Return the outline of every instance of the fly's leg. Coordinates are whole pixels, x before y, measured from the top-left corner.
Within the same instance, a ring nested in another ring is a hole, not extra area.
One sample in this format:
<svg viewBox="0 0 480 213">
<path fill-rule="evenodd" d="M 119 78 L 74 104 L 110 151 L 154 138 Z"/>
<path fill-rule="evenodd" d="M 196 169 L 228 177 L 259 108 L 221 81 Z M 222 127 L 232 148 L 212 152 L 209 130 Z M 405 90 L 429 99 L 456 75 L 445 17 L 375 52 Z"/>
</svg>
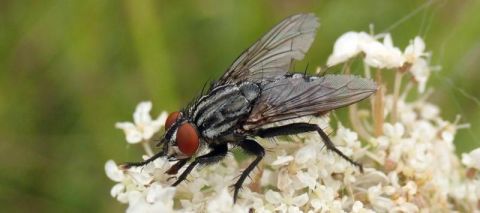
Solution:
<svg viewBox="0 0 480 213">
<path fill-rule="evenodd" d="M 223 159 L 226 155 L 228 151 L 228 147 L 226 142 L 224 144 L 209 146 L 212 150 L 208 153 L 204 155 L 198 157 L 191 163 L 189 165 L 178 178 L 175 183 L 172 184 L 172 186 L 176 186 L 182 182 L 184 180 L 197 164 L 211 164 L 219 161 Z"/>
<path fill-rule="evenodd" d="M 121 165 L 119 166 L 123 169 L 127 169 L 132 167 L 136 167 L 143 166 L 149 163 L 154 161 L 156 159 L 160 157 L 162 157 L 166 155 L 162 152 L 160 152 L 156 154 L 148 159 L 141 162 L 128 162 Z"/>
<path fill-rule="evenodd" d="M 185 159 L 182 159 L 178 161 L 168 169 L 165 173 L 171 175 L 177 174 L 178 170 L 179 170 L 191 159 L 189 158 Z"/>
<path fill-rule="evenodd" d="M 248 154 L 255 155 L 256 157 L 254 161 L 244 170 L 235 184 L 233 185 L 234 189 L 234 194 L 233 198 L 235 204 L 238 194 L 238 193 L 244 182 L 246 178 L 249 174 L 263 158 L 265 154 L 265 152 L 264 148 L 255 141 L 253 140 L 246 139 L 237 144 Z"/>
<path fill-rule="evenodd" d="M 265 138 L 273 137 L 283 135 L 292 135 L 302 133 L 315 131 L 319 134 L 323 141 L 327 149 L 334 152 L 352 164 L 358 167 L 363 174 L 363 167 L 360 163 L 356 162 L 348 157 L 335 147 L 335 146 L 328 136 L 319 126 L 315 124 L 305 123 L 293 123 L 287 125 L 275 127 L 264 129 L 260 129 L 255 132 L 256 135 L 260 137 Z"/>
</svg>

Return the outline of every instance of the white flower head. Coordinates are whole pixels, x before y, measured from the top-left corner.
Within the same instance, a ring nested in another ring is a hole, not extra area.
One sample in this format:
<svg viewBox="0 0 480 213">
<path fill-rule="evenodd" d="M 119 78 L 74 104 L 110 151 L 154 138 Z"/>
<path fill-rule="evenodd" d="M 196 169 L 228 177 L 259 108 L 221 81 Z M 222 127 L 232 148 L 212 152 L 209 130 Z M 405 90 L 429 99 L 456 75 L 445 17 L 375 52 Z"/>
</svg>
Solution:
<svg viewBox="0 0 480 213">
<path fill-rule="evenodd" d="M 278 122 L 269 127 L 280 126 L 301 122 L 316 124 L 327 132 L 334 146 L 347 157 L 362 164 L 366 172 L 360 173 L 357 168 L 326 146 L 317 132 L 275 138 L 275 143 L 260 142 L 268 152 L 245 181 L 235 204 L 232 198 L 233 191 L 228 187 L 237 180 L 239 173 L 251 163 L 253 158 L 240 162 L 232 155 L 227 155 L 221 162 L 198 169 L 192 169 L 185 181 L 172 188 L 172 184 L 188 167 L 169 169 L 177 163 L 165 158 L 159 158 L 145 166 L 120 169 L 114 161 L 109 161 L 104 165 L 107 176 L 115 182 L 109 193 L 120 202 L 128 204 L 127 212 L 250 212 L 347 212 L 430 212 L 455 211 L 478 212 L 478 201 L 480 197 L 480 181 L 477 174 L 480 169 L 480 148 L 462 155 L 462 165 L 455 153 L 454 139 L 458 126 L 440 118 L 440 107 L 427 103 L 424 98 L 407 102 L 407 90 L 396 99 L 391 93 L 384 97 L 383 120 L 379 126 L 362 116 L 358 115 L 359 121 L 350 129 L 348 124 L 344 126 L 339 122 L 335 131 L 326 131 L 331 129 L 328 117 L 306 117 Z M 365 57 L 364 62 L 367 66 L 381 69 L 402 68 L 398 70 L 411 72 L 423 91 L 431 69 L 428 65 L 430 54 L 425 53 L 425 42 L 417 36 L 402 53 L 393 43 L 390 34 L 372 35 L 362 32 L 347 32 L 338 39 L 327 64 L 331 66 L 344 62 L 360 54 Z M 151 102 L 141 102 L 134 112 L 134 121 L 117 123 L 115 127 L 125 130 L 128 143 L 136 143 L 150 139 L 164 124 L 167 114 L 163 113 L 155 120 L 150 117 Z M 399 119 L 388 119 L 392 114 L 394 105 Z M 378 133 L 372 131 L 382 127 L 383 132 Z"/>
<path fill-rule="evenodd" d="M 160 130 L 160 128 L 164 126 L 165 121 L 168 115 L 166 112 L 162 112 L 157 118 L 158 119 L 152 120 L 150 113 L 153 104 L 149 101 L 145 101 L 138 104 L 135 111 L 133 115 L 134 122 L 117 122 L 115 125 L 116 128 L 122 129 L 125 133 L 127 142 L 133 144 L 141 142 L 141 141 L 150 139 L 156 132 Z"/>
</svg>

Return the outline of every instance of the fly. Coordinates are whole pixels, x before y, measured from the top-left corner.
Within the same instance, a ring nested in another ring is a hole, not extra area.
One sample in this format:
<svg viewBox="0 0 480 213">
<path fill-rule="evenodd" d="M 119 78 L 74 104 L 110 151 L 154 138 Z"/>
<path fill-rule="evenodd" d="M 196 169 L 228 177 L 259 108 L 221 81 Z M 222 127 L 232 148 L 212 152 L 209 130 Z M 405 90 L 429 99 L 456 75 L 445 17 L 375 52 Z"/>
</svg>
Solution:
<svg viewBox="0 0 480 213">
<path fill-rule="evenodd" d="M 298 14 L 287 18 L 275 26 L 259 40 L 241 54 L 218 80 L 212 83 L 209 89 L 180 111 L 171 113 L 165 122 L 165 133 L 159 145 L 164 146 L 161 151 L 143 162 L 127 163 L 122 166 L 125 168 L 143 166 L 160 157 L 164 157 L 177 162 L 165 173 L 174 175 L 183 167 L 188 164 L 186 168 L 178 177 L 173 186 L 180 184 L 197 165 L 207 165 L 221 161 L 229 151 L 229 147 L 239 147 L 255 158 L 242 173 L 234 185 L 234 203 L 237 198 L 239 190 L 247 177 L 265 155 L 265 149 L 257 142 L 255 138 L 270 138 L 283 135 L 291 135 L 309 132 L 317 132 L 328 150 L 332 151 L 363 171 L 362 165 L 354 161 L 338 150 L 323 130 L 315 124 L 302 122 L 270 127 L 265 125 L 306 116 L 321 116 L 332 110 L 358 102 L 372 95 L 376 90 L 376 84 L 371 80 L 348 75 L 335 75 L 313 76 L 297 73 L 288 73 L 292 60 L 301 60 L 313 42 L 319 23 L 317 18 L 312 14 Z M 199 155 L 199 150 L 208 149 L 207 154 Z"/>
</svg>

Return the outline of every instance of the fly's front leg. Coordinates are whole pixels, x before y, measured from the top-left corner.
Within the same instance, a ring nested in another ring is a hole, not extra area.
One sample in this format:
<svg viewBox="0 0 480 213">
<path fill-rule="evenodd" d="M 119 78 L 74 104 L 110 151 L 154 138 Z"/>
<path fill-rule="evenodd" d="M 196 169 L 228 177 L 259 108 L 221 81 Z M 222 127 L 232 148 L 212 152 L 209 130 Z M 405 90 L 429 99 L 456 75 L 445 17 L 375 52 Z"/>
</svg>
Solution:
<svg viewBox="0 0 480 213">
<path fill-rule="evenodd" d="M 185 158 L 187 159 L 183 159 L 179 160 L 166 171 L 165 173 L 171 175 L 177 174 L 178 170 L 179 170 L 191 159 L 189 158 Z"/>
<path fill-rule="evenodd" d="M 176 182 L 172 184 L 172 186 L 176 186 L 182 182 L 184 180 L 197 164 L 211 164 L 219 161 L 223 159 L 226 155 L 228 151 L 228 147 L 226 143 L 218 145 L 211 145 L 210 147 L 212 150 L 208 153 L 204 155 L 198 157 L 191 163 L 189 165 L 178 178 Z"/>
<path fill-rule="evenodd" d="M 319 126 L 315 124 L 305 123 L 293 123 L 287 125 L 258 130 L 254 133 L 258 136 L 265 138 L 273 137 L 283 135 L 292 135 L 302 133 L 315 131 L 319 134 L 323 141 L 327 149 L 332 151 L 352 164 L 358 167 L 363 174 L 363 167 L 360 163 L 356 162 L 348 157 L 343 153 L 335 147 L 335 146 L 328 136 Z"/>
<path fill-rule="evenodd" d="M 165 156 L 164 152 L 161 151 L 148 159 L 141 162 L 129 162 L 125 163 L 120 166 L 123 169 L 127 169 L 132 167 L 136 167 L 143 166 L 149 163 L 154 161 L 156 159 L 160 157 L 161 157 Z"/>
<path fill-rule="evenodd" d="M 265 151 L 263 147 L 255 141 L 254 140 L 246 139 L 237 144 L 248 154 L 255 155 L 256 157 L 254 161 L 244 170 L 237 181 L 233 186 L 234 186 L 234 194 L 233 198 L 235 204 L 237 197 L 238 193 L 244 182 L 246 178 L 249 174 L 263 158 L 265 154 Z"/>
</svg>

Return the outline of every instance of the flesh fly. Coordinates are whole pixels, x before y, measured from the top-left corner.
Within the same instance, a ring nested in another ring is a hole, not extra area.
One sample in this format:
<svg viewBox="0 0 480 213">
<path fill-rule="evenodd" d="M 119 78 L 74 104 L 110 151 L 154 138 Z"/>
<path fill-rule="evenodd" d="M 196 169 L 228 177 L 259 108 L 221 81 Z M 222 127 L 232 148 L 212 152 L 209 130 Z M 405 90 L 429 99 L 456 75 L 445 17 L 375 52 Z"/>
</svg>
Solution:
<svg viewBox="0 0 480 213">
<path fill-rule="evenodd" d="M 265 149 L 257 142 L 255 138 L 270 138 L 283 135 L 290 135 L 308 132 L 317 132 L 327 149 L 337 154 L 363 171 L 362 166 L 345 155 L 334 145 L 327 135 L 318 125 L 304 122 L 273 126 L 271 124 L 306 116 L 322 116 L 332 110 L 355 103 L 372 95 L 376 90 L 376 84 L 371 80 L 348 75 L 335 75 L 313 76 L 297 73 L 290 73 L 289 69 L 293 60 L 301 60 L 313 42 L 319 23 L 317 18 L 312 14 L 298 14 L 287 18 L 278 24 L 239 56 L 219 79 L 211 83 L 210 88 L 181 110 L 170 114 L 165 122 L 165 132 L 159 144 L 163 147 L 161 151 L 143 162 L 127 163 L 122 166 L 126 168 L 145 165 L 160 157 L 165 157 L 176 162 L 166 173 L 175 174 L 185 165 L 189 164 L 177 178 L 173 186 L 180 184 L 197 165 L 207 165 L 221 161 L 233 147 L 238 147 L 256 157 L 241 174 L 233 186 L 234 190 L 233 198 L 236 202 L 239 190 L 247 177 L 265 155 Z M 198 153 L 204 149 L 209 151 L 202 155 Z"/>
</svg>

